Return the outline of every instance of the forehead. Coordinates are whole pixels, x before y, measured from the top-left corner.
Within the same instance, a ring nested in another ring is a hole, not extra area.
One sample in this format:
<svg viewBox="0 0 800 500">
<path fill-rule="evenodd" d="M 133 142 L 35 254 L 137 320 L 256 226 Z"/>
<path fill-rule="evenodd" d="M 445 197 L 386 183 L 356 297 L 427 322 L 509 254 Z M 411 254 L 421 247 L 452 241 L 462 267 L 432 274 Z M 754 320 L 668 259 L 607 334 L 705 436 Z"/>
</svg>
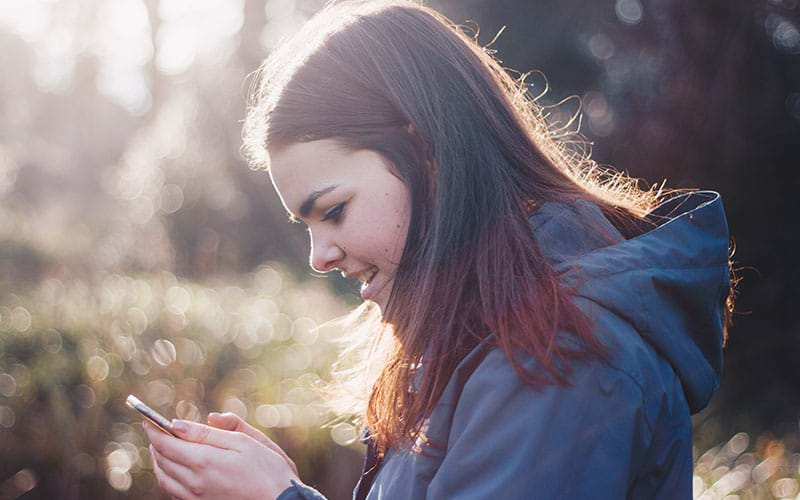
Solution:
<svg viewBox="0 0 800 500">
<path fill-rule="evenodd" d="M 273 183 L 282 199 L 306 196 L 311 192 L 321 190 L 333 184 L 359 187 L 373 186 L 378 188 L 403 181 L 394 171 L 389 161 L 382 154 L 368 149 L 352 150 L 333 139 L 325 139 L 308 142 L 295 143 L 270 153 L 270 175 Z"/>
<path fill-rule="evenodd" d="M 291 205 L 291 200 L 297 202 L 298 197 L 305 196 L 310 192 L 324 188 L 331 182 L 332 178 L 342 174 L 342 167 L 346 165 L 345 159 L 348 153 L 337 143 L 331 140 L 319 140 L 310 142 L 295 143 L 270 153 L 270 167 L 269 172 L 273 185 L 287 208 Z"/>
<path fill-rule="evenodd" d="M 350 192 L 364 190 L 378 190 L 390 188 L 401 181 L 394 173 L 388 161 L 380 153 L 367 149 L 353 151 L 332 138 L 307 142 L 295 143 L 270 153 L 270 174 L 273 185 L 285 207 L 291 214 L 296 215 L 301 204 L 312 193 L 326 190 L 332 186 L 336 186 L 336 191 Z"/>
<path fill-rule="evenodd" d="M 270 152 L 270 174 L 273 179 L 282 180 L 290 176 L 311 179 L 324 175 L 328 172 L 350 153 L 336 141 L 328 139 L 314 141 L 295 143 Z"/>
</svg>

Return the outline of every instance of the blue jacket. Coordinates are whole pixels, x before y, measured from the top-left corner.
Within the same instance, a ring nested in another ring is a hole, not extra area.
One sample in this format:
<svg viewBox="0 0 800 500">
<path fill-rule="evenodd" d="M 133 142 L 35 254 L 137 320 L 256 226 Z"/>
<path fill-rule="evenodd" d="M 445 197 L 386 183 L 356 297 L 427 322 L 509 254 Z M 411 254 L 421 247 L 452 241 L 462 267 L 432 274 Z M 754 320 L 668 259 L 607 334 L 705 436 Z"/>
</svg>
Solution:
<svg viewBox="0 0 800 500">
<path fill-rule="evenodd" d="M 656 208 L 649 218 L 657 225 L 636 238 L 625 240 L 592 202 L 548 203 L 535 212 L 532 222 L 538 243 L 566 284 L 579 286 L 575 303 L 594 320 L 594 333 L 612 350 L 612 363 L 588 362 L 575 365 L 570 386 L 550 386 L 537 392 L 522 382 L 501 350 L 488 348 L 485 342 L 474 349 L 457 367 L 427 424 L 426 441 L 420 438 L 411 452 L 389 450 L 381 464 L 375 461 L 373 446 L 368 447 L 367 464 L 353 497 L 372 500 L 419 499 L 555 499 L 578 498 L 615 499 L 690 499 L 692 495 L 692 433 L 690 415 L 704 408 L 718 387 L 722 365 L 722 335 L 724 304 L 729 290 L 728 231 L 721 199 L 715 192 L 695 192 L 675 197 Z M 285 490 L 278 500 L 325 498 L 301 484 Z M 586 229 L 599 224 L 612 234 L 615 242 L 611 244 Z M 523 364 L 526 369 L 536 368 L 535 360 L 527 356 Z"/>
</svg>

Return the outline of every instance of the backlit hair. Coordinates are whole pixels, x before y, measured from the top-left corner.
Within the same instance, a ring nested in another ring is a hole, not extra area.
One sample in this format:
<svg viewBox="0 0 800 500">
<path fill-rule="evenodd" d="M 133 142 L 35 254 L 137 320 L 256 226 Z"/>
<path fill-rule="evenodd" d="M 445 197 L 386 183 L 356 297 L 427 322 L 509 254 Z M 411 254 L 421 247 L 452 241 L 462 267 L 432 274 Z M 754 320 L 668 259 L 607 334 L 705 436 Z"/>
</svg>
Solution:
<svg viewBox="0 0 800 500">
<path fill-rule="evenodd" d="M 581 147 L 569 147 L 577 136 L 565 128 L 548 127 L 543 108 L 529 93 L 525 75 L 515 79 L 492 55 L 459 27 L 434 10 L 406 0 L 330 2 L 272 54 L 260 68 L 244 128 L 245 152 L 254 168 L 269 168 L 269 153 L 298 142 L 332 138 L 351 151 L 367 149 L 380 153 L 407 185 L 411 200 L 411 217 L 407 239 L 390 298 L 383 314 L 367 302 L 350 316 L 353 324 L 335 381 L 341 404 L 340 409 L 360 416 L 375 438 L 380 452 L 395 446 L 410 447 L 422 419 L 431 413 L 458 362 L 491 331 L 493 345 L 504 350 L 522 380 L 534 387 L 568 383 L 573 363 L 609 357 L 606 348 L 593 335 L 591 322 L 575 305 L 540 250 L 530 224 L 531 213 L 544 202 L 587 200 L 597 203 L 608 219 L 628 238 L 638 234 L 641 218 L 656 205 L 665 191 L 656 188 L 642 189 L 636 180 L 597 165 Z M 522 351 L 538 360 L 538 371 L 525 371 L 511 354 Z M 562 331 L 572 332 L 580 347 L 571 349 L 556 342 Z M 424 376 L 416 392 L 409 390 L 416 367 L 424 360 Z"/>
</svg>

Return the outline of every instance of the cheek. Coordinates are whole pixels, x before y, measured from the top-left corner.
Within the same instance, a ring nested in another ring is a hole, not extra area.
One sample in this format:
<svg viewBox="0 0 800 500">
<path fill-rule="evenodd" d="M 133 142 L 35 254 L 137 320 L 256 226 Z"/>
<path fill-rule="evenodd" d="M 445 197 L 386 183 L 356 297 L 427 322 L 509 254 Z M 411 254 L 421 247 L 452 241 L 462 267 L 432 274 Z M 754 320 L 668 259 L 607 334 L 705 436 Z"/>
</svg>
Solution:
<svg viewBox="0 0 800 500">
<path fill-rule="evenodd" d="M 381 261 L 385 264 L 398 265 L 404 248 L 409 222 L 409 204 L 407 191 L 402 183 L 392 177 L 388 182 L 384 179 L 375 180 L 374 184 L 384 184 L 384 189 L 374 190 L 364 204 L 359 206 L 359 211 L 363 210 L 363 218 L 358 218 L 365 223 L 362 227 L 363 235 L 359 239 L 363 249 L 368 251 L 369 258 Z"/>
<path fill-rule="evenodd" d="M 378 259 L 382 261 L 396 264 L 399 263 L 405 241 L 405 227 L 401 221 L 384 212 L 379 214 L 375 212 L 375 223 L 364 227 L 370 230 L 361 234 L 356 238 L 352 240 L 353 245 L 352 250 L 356 250 L 356 247 L 362 249 L 374 259 Z"/>
<path fill-rule="evenodd" d="M 387 220 L 385 245 L 382 250 L 387 259 L 395 263 L 399 263 L 404 247 L 408 229 L 409 220 L 407 201 L 403 198 L 394 200 L 386 206 L 390 208 Z"/>
</svg>

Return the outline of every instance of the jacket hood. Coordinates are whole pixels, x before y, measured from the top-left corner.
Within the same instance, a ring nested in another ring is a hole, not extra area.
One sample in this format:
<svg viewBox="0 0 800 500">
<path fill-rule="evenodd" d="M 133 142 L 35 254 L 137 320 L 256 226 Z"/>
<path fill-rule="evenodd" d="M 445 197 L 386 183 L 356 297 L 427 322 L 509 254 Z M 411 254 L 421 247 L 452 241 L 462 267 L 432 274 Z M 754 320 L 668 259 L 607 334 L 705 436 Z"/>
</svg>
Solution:
<svg viewBox="0 0 800 500">
<path fill-rule="evenodd" d="M 639 236 L 626 240 L 606 218 L 596 204 L 583 200 L 573 203 L 547 202 L 535 212 L 532 219 L 534 233 L 540 249 L 551 262 L 565 285 L 576 288 L 578 296 L 591 300 L 628 321 L 671 365 L 681 381 L 691 412 L 696 413 L 704 408 L 719 385 L 722 368 L 722 351 L 725 302 L 729 291 L 728 229 L 720 195 L 711 191 L 697 191 L 673 197 L 655 208 L 644 221 L 648 228 Z"/>
</svg>

